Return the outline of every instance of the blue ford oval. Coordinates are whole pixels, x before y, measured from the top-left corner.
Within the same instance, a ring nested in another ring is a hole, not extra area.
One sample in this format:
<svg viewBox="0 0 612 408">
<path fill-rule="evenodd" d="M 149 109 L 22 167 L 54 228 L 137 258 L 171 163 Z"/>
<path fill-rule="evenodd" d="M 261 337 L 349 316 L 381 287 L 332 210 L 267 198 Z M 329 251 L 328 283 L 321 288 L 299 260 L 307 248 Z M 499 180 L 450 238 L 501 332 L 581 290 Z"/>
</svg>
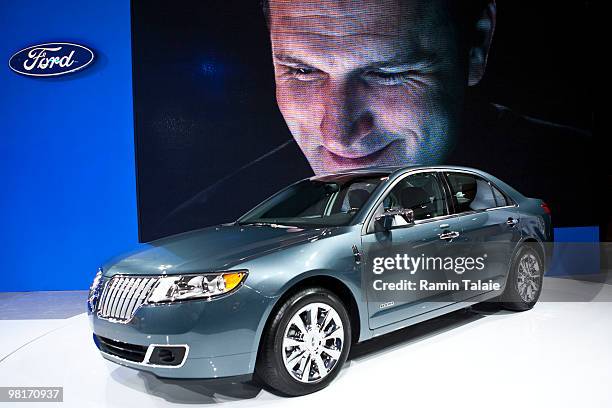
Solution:
<svg viewBox="0 0 612 408">
<path fill-rule="evenodd" d="M 94 59 L 94 55 L 93 51 L 86 47 L 81 45 L 69 43 L 46 43 L 28 47 L 14 54 L 9 61 L 9 67 L 14 71 L 25 76 L 44 77 L 56 76 L 75 72 L 81 70 L 91 64 Z"/>
<path fill-rule="evenodd" d="M 317 391 L 329 384 L 339 372 L 353 344 L 484 301 L 496 300 L 510 310 L 528 310 L 537 302 L 550 255 L 544 243 L 553 239 L 550 212 L 543 201 L 526 197 L 502 181 L 480 170 L 451 166 L 372 168 L 300 180 L 261 203 L 235 222 L 176 235 L 146 244 L 144 248 L 101 266 L 90 290 L 88 309 L 95 342 L 104 358 L 119 364 L 171 378 L 212 378 L 253 375 L 285 395 L 300 395 Z"/>
</svg>

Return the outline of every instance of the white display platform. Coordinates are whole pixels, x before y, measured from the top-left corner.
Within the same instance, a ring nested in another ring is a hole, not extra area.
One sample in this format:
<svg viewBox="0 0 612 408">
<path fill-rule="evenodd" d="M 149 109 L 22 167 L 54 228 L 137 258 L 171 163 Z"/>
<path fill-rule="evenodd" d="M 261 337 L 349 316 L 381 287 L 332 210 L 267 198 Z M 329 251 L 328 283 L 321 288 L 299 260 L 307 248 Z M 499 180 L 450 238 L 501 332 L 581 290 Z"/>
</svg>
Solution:
<svg viewBox="0 0 612 408">
<path fill-rule="evenodd" d="M 102 359 L 93 343 L 86 315 L 81 314 L 65 319 L 27 320 L 0 320 L 0 386 L 64 386 L 64 402 L 43 406 L 80 407 L 145 407 L 188 406 L 214 404 L 236 407 L 268 406 L 341 407 L 351 406 L 380 408 L 401 406 L 428 407 L 612 407 L 612 285 L 546 277 L 542 301 L 530 312 L 514 313 L 488 308 L 459 312 L 405 329 L 358 346 L 335 382 L 321 392 L 294 399 L 283 398 L 248 383 L 162 380 L 151 375 L 113 364 Z M 578 298 L 587 293 L 592 302 L 549 302 L 559 293 Z M 18 408 L 32 404 L 19 402 Z"/>
</svg>

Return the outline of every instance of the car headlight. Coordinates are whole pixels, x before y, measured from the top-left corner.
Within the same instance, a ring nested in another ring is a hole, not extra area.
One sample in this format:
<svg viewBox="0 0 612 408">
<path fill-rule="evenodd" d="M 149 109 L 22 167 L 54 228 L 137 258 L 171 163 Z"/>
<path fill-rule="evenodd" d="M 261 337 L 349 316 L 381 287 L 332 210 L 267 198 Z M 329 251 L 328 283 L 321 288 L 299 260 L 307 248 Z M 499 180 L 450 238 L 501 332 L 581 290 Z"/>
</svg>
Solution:
<svg viewBox="0 0 612 408">
<path fill-rule="evenodd" d="M 228 293 L 238 287 L 245 279 L 247 275 L 247 270 L 213 273 L 209 273 L 198 275 L 187 275 L 165 276 L 160 278 L 147 301 L 149 303 L 159 303 L 194 299 L 209 298 Z"/>
<path fill-rule="evenodd" d="M 97 272 L 89 289 L 88 302 L 88 307 L 90 311 L 93 311 L 97 298 L 99 295 L 99 288 L 102 277 L 103 272 L 102 268 L 98 268 Z"/>
</svg>

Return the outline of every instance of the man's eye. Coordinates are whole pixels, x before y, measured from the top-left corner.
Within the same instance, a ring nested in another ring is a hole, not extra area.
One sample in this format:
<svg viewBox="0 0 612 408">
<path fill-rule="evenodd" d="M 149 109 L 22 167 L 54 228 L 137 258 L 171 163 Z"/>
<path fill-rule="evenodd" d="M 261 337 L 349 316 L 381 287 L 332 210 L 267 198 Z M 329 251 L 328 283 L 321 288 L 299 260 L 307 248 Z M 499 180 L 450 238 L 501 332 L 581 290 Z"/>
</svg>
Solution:
<svg viewBox="0 0 612 408">
<path fill-rule="evenodd" d="M 288 73 L 296 79 L 303 81 L 307 81 L 316 80 L 320 75 L 320 71 L 312 68 L 302 67 L 287 67 Z"/>
<path fill-rule="evenodd" d="M 409 71 L 399 72 L 395 73 L 378 71 L 370 71 L 364 75 L 367 80 L 382 84 L 383 85 L 396 85 L 404 83 L 410 78 L 411 72 Z"/>
<path fill-rule="evenodd" d="M 309 68 L 291 68 L 295 74 L 310 74 L 314 72 L 314 70 Z"/>
</svg>

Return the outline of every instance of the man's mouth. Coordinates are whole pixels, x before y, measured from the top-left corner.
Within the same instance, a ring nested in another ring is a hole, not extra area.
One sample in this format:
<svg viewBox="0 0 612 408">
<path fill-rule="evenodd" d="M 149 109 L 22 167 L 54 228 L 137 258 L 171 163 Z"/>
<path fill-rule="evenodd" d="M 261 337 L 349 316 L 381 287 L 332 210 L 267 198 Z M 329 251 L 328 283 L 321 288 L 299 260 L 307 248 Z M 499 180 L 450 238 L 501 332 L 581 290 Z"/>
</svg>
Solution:
<svg viewBox="0 0 612 408">
<path fill-rule="evenodd" d="M 365 167 L 399 165 L 403 163 L 397 163 L 396 156 L 393 151 L 397 144 L 402 142 L 399 140 L 394 140 L 381 149 L 361 157 L 345 157 L 334 153 L 330 151 L 323 146 L 319 146 L 318 150 L 322 156 L 321 162 L 324 163 L 328 170 L 338 170 L 360 168 Z"/>
</svg>

